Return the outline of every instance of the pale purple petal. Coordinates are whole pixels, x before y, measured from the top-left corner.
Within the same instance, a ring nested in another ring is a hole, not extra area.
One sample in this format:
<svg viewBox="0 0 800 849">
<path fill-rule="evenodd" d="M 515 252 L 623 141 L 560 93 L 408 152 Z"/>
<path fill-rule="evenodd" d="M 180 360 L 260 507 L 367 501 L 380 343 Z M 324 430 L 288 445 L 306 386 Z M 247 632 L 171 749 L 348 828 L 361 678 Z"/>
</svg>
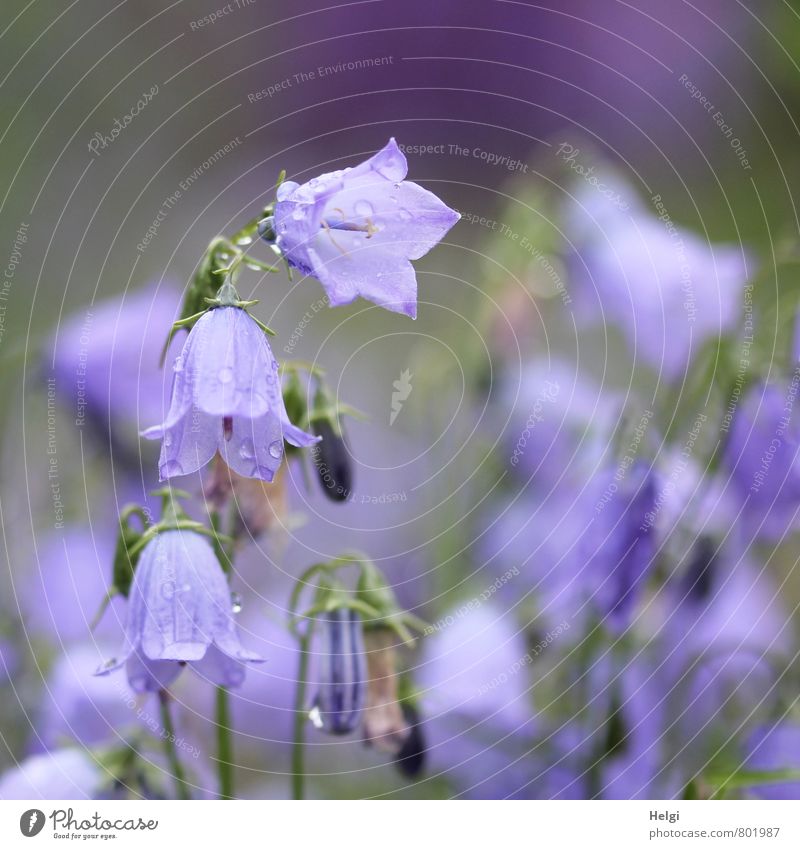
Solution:
<svg viewBox="0 0 800 849">
<path fill-rule="evenodd" d="M 179 662 L 171 660 L 152 660 L 145 657 L 139 652 L 134 652 L 128 659 L 126 663 L 126 672 L 129 684 L 132 690 L 137 693 L 154 692 L 167 688 L 176 680 L 183 668 Z"/>
<path fill-rule="evenodd" d="M 195 410 L 191 410 L 185 416 L 169 426 L 153 426 L 141 434 L 147 439 L 162 439 L 159 467 L 160 480 L 165 481 L 172 477 L 190 474 L 204 467 L 213 457 L 222 438 L 223 419 Z"/>
<path fill-rule="evenodd" d="M 420 258 L 442 239 L 460 216 L 432 193 L 413 183 L 404 182 L 408 163 L 392 138 L 384 149 L 357 167 L 323 175 L 303 185 L 285 183 L 279 191 L 275 212 L 275 225 L 279 246 L 290 264 L 321 281 L 333 306 L 346 304 L 361 296 L 391 310 L 404 313 L 412 317 L 416 315 L 416 277 L 408 260 Z"/>
<path fill-rule="evenodd" d="M 233 418 L 231 437 L 228 441 L 223 438 L 220 443 L 220 452 L 227 465 L 240 475 L 271 482 L 281 463 L 283 456 L 283 443 L 280 420 L 271 412 L 257 419 Z"/>
</svg>

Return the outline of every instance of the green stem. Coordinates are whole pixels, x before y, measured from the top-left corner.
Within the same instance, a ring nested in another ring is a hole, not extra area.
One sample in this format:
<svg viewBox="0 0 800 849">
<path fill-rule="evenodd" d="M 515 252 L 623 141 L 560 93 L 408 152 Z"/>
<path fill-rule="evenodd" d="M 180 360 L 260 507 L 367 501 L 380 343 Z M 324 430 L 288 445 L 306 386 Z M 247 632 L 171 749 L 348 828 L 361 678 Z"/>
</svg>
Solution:
<svg viewBox="0 0 800 849">
<path fill-rule="evenodd" d="M 226 688 L 219 686 L 216 691 L 217 752 L 220 794 L 221 798 L 234 799 L 233 762 L 233 744 L 230 723 L 228 693 Z"/>
<path fill-rule="evenodd" d="M 307 714 L 305 709 L 306 687 L 308 675 L 310 639 L 310 630 L 300 638 L 300 652 L 298 674 L 296 686 L 293 742 L 292 755 L 292 799 L 299 800 L 304 799 L 305 772 L 304 765 L 305 730 L 307 719 Z"/>
<path fill-rule="evenodd" d="M 179 759 L 174 742 L 176 737 L 169 708 L 169 693 L 162 688 L 158 693 L 162 726 L 165 733 L 163 740 L 165 754 L 172 770 L 175 781 L 178 799 L 189 800 L 191 796 L 184 771 Z"/>
</svg>

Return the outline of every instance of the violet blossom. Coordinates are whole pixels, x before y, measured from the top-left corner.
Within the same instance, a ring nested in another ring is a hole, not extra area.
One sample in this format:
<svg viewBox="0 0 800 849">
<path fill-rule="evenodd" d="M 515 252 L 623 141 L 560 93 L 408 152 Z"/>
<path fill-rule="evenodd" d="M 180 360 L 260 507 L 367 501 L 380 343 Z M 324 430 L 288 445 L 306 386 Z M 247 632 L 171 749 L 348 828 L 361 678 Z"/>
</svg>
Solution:
<svg viewBox="0 0 800 849">
<path fill-rule="evenodd" d="M 331 307 L 348 304 L 360 296 L 390 310 L 416 317 L 417 281 L 410 260 L 420 259 L 439 242 L 460 217 L 434 194 L 414 183 L 405 181 L 408 169 L 406 158 L 392 137 L 386 146 L 369 159 L 354 167 L 324 174 L 302 185 L 289 181 L 279 186 L 274 215 L 274 229 L 279 247 L 289 264 L 307 275 L 317 278 L 326 290 Z"/>
<path fill-rule="evenodd" d="M 271 482 L 283 459 L 283 439 L 298 447 L 308 447 L 319 440 L 289 422 L 283 398 L 277 363 L 263 331 L 244 309 L 233 306 L 220 306 L 205 313 L 193 327 L 174 366 L 175 375 L 170 408 L 164 423 L 143 432 L 145 438 L 162 439 L 159 467 L 161 480 L 194 472 L 206 465 L 218 450 L 229 467 L 241 475 Z"/>
<path fill-rule="evenodd" d="M 184 665 L 188 664 L 202 677 L 220 686 L 238 687 L 245 678 L 245 663 L 262 662 L 262 657 L 241 647 L 232 611 L 231 594 L 223 571 L 208 540 L 196 533 L 178 530 L 169 530 L 161 533 L 148 543 L 142 551 L 130 592 L 124 645 L 120 657 L 110 661 L 97 672 L 105 675 L 125 664 L 130 685 L 137 692 L 154 691 L 172 684 Z"/>
</svg>

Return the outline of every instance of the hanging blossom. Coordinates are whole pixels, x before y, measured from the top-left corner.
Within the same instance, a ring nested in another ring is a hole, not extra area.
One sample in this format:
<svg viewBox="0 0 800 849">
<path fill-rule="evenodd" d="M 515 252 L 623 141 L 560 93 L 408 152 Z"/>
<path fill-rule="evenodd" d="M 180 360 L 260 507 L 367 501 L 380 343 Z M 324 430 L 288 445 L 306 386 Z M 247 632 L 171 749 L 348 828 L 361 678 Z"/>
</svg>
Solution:
<svg viewBox="0 0 800 849">
<path fill-rule="evenodd" d="M 187 663 L 201 676 L 220 686 L 237 687 L 244 681 L 246 663 L 260 662 L 264 659 L 243 648 L 236 631 L 230 591 L 224 574 L 210 543 L 202 535 L 182 530 L 168 530 L 157 535 L 144 547 L 134 577 L 129 597 L 124 646 L 120 656 L 106 663 L 97 673 L 104 675 L 125 665 L 130 686 L 136 692 L 156 691 L 172 683 Z"/>
<path fill-rule="evenodd" d="M 243 308 L 225 305 L 213 308 L 204 314 L 193 327 L 174 366 L 175 374 L 170 409 L 163 424 L 149 428 L 141 435 L 151 439 L 162 439 L 159 467 L 161 480 L 194 472 L 206 465 L 218 451 L 229 467 L 243 476 L 271 482 L 282 461 L 284 439 L 298 447 L 309 447 L 319 439 L 293 425 L 288 418 L 283 398 L 277 363 L 261 328 Z"/>
<path fill-rule="evenodd" d="M 331 307 L 348 304 L 360 296 L 390 310 L 416 317 L 417 281 L 410 260 L 420 259 L 439 242 L 460 217 L 434 194 L 414 183 L 405 181 L 408 169 L 406 159 L 393 137 L 381 151 L 357 166 L 321 175 L 302 185 L 288 181 L 279 186 L 272 224 L 279 248 L 290 265 L 320 281 L 327 293 Z"/>
</svg>

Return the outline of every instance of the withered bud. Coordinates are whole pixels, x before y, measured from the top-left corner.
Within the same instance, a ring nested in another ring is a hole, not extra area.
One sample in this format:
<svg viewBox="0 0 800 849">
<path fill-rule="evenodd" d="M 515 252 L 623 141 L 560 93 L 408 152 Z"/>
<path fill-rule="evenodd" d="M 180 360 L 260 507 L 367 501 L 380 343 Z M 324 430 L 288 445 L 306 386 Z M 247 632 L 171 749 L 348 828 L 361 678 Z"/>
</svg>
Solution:
<svg viewBox="0 0 800 849">
<path fill-rule="evenodd" d="M 258 479 L 244 477 L 229 468 L 218 453 L 212 467 L 212 474 L 205 492 L 206 499 L 216 511 L 222 511 L 232 500 L 234 513 L 232 534 L 236 538 L 244 536 L 256 537 L 283 524 L 287 512 L 286 493 L 283 466 L 278 470 L 272 483 L 267 483 Z"/>
<path fill-rule="evenodd" d="M 408 778 L 416 778 L 424 771 L 426 757 L 426 744 L 418 711 L 412 704 L 403 703 L 403 714 L 409 726 L 409 731 L 404 742 L 395 759 L 395 766 L 402 775 Z"/>
<path fill-rule="evenodd" d="M 398 693 L 399 678 L 397 673 L 396 634 L 387 628 L 368 629 L 364 635 L 368 675 L 367 698 L 363 725 L 365 742 L 379 750 L 395 756 L 399 754 L 408 736 L 410 728 L 404 716 Z"/>
</svg>

